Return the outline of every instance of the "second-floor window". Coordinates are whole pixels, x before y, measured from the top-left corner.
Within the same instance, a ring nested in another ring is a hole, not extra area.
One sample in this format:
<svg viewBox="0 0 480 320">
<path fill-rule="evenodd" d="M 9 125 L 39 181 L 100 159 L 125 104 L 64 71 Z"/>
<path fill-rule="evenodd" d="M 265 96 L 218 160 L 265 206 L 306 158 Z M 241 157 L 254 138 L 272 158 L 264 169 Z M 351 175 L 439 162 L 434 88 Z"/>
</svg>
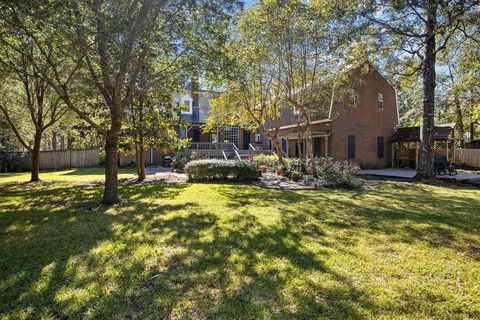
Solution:
<svg viewBox="0 0 480 320">
<path fill-rule="evenodd" d="M 384 106 L 384 100 L 383 93 L 378 93 L 377 98 L 377 108 L 383 110 Z"/>
<path fill-rule="evenodd" d="M 357 107 L 358 103 L 358 95 L 355 89 L 351 89 L 349 92 L 348 100 L 349 98 L 349 104 L 354 107 Z"/>
<path fill-rule="evenodd" d="M 183 97 L 181 101 L 181 113 L 184 114 L 192 114 L 193 112 L 193 100 L 190 98 Z"/>
</svg>

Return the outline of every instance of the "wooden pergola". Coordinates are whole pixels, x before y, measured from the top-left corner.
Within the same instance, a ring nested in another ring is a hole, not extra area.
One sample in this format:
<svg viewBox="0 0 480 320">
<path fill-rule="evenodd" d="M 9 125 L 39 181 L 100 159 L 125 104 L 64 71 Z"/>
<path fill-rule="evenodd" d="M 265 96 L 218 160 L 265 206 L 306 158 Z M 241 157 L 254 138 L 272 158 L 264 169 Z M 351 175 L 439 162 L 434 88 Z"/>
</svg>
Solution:
<svg viewBox="0 0 480 320">
<path fill-rule="evenodd" d="M 418 168 L 418 158 L 420 143 L 420 127 L 417 126 L 413 127 L 406 127 L 396 129 L 394 134 L 390 140 L 392 144 L 392 167 L 403 168 Z M 448 161 L 455 161 L 455 153 L 459 143 L 463 138 L 460 133 L 458 125 L 453 123 L 434 126 L 434 150 L 435 156 L 446 156 Z"/>
</svg>

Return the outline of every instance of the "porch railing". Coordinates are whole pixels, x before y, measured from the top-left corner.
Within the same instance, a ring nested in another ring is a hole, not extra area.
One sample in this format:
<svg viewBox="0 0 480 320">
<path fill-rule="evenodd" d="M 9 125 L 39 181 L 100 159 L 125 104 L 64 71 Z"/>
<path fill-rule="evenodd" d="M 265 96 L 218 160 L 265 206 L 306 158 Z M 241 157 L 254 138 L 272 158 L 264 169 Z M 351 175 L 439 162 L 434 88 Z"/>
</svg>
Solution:
<svg viewBox="0 0 480 320">
<path fill-rule="evenodd" d="M 188 147 L 188 149 L 193 150 L 226 150 L 230 151 L 235 150 L 237 149 L 235 145 L 236 144 L 230 143 L 232 142 L 224 143 L 218 143 L 198 142 L 189 142 Z"/>
</svg>

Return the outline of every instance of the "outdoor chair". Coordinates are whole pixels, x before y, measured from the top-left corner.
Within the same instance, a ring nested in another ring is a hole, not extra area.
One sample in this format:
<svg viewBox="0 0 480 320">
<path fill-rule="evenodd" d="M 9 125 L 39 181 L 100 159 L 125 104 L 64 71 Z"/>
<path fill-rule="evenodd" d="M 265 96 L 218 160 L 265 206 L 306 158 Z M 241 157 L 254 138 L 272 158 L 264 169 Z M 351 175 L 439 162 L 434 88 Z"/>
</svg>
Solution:
<svg viewBox="0 0 480 320">
<path fill-rule="evenodd" d="M 457 171 L 454 163 L 448 161 L 446 157 L 444 156 L 437 156 L 435 159 L 434 165 L 435 169 L 435 173 L 438 175 L 447 175 L 445 174 L 452 175 L 456 175 Z"/>
</svg>

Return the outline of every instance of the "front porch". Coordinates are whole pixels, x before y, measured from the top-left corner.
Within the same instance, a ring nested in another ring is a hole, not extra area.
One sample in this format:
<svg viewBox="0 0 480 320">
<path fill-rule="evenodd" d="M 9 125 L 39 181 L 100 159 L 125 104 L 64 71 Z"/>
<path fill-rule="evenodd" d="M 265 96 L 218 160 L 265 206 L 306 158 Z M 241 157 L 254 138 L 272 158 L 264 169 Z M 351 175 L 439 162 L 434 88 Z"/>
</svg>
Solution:
<svg viewBox="0 0 480 320">
<path fill-rule="evenodd" d="M 304 155 L 307 153 L 307 138 L 298 139 L 298 135 L 291 133 L 291 134 L 280 136 L 281 142 L 282 152 L 289 157 L 299 157 L 300 153 Z M 331 153 L 329 149 L 330 139 L 330 133 L 326 132 L 315 132 L 312 135 L 313 151 L 314 157 L 328 157 Z"/>
</svg>

